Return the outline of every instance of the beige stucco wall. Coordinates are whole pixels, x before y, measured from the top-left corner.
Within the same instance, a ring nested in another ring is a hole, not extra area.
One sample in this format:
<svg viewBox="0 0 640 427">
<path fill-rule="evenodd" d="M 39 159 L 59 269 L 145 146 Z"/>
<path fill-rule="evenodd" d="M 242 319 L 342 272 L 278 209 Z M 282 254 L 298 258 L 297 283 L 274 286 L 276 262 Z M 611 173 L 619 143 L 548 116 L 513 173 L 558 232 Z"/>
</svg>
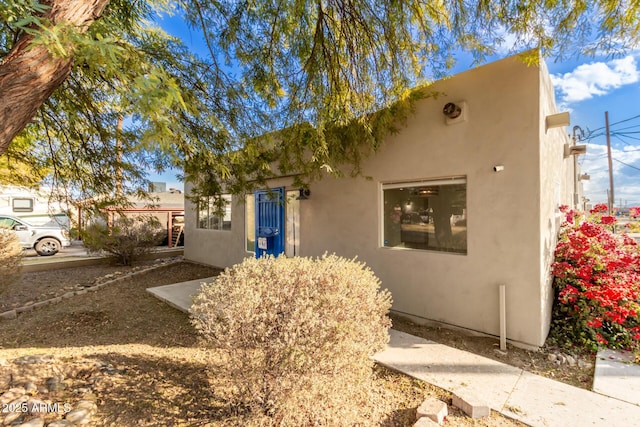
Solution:
<svg viewBox="0 0 640 427">
<path fill-rule="evenodd" d="M 545 120 L 546 116 L 557 113 L 553 87 L 545 63 L 540 64 L 540 120 L 539 137 L 541 142 L 540 157 L 540 242 L 541 255 L 540 260 L 540 298 L 542 302 L 541 309 L 540 335 L 545 338 L 548 333 L 551 317 L 551 310 L 553 301 L 552 278 L 550 274 L 550 267 L 553 260 L 555 246 L 558 232 L 563 216 L 557 208 L 561 205 L 573 206 L 573 183 L 575 171 L 572 157 L 564 158 L 564 143 L 571 143 L 567 127 L 561 127 L 546 129 Z"/>
<path fill-rule="evenodd" d="M 316 256 L 328 251 L 365 261 L 393 294 L 394 310 L 423 318 L 494 335 L 499 335 L 499 285 L 506 285 L 507 336 L 510 340 L 534 346 L 542 345 L 548 328 L 549 298 L 547 274 L 548 255 L 555 232 L 556 202 L 547 198 L 549 188 L 554 188 L 560 176 L 548 177 L 543 170 L 556 161 L 557 143 L 544 130 L 544 113 L 553 108 L 544 68 L 528 67 L 513 57 L 456 75 L 433 86 L 443 94 L 437 98 L 419 101 L 415 114 L 400 133 L 389 138 L 378 154 L 364 162 L 364 173 L 373 178 L 326 178 L 311 185 L 311 198 L 301 202 L 300 251 L 301 256 Z M 467 178 L 468 239 L 466 255 L 439 252 L 381 247 L 382 183 L 460 176 Z M 246 254 L 244 247 L 244 210 L 241 205 L 232 211 L 232 232 L 195 230 L 195 213 L 187 204 L 185 258 L 222 267 L 239 262 Z M 444 103 L 466 101 L 466 122 L 447 126 L 442 111 Z M 504 165 L 504 172 L 494 172 L 495 165 Z M 271 186 L 288 185 L 284 180 Z"/>
</svg>

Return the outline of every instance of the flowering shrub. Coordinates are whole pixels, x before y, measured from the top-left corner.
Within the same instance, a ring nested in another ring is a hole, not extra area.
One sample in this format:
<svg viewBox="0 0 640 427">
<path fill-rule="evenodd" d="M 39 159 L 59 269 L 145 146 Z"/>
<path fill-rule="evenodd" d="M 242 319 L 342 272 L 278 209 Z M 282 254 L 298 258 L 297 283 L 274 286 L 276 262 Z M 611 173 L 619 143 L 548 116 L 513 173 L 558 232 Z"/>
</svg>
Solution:
<svg viewBox="0 0 640 427">
<path fill-rule="evenodd" d="M 369 424 L 377 409 L 374 402 L 371 356 L 386 345 L 390 323 L 387 313 L 391 304 L 390 293 L 379 289 L 380 282 L 371 271 L 361 263 L 331 255 L 316 259 L 277 257 L 250 258 L 219 275 L 212 284 L 204 285 L 192 307 L 193 323 L 207 341 L 225 355 L 215 361 L 216 373 L 234 385 L 234 393 L 229 397 L 231 406 L 242 413 L 244 425 L 314 426 L 360 425 Z"/>
<path fill-rule="evenodd" d="M 556 250 L 552 271 L 556 296 L 553 312 L 551 335 L 558 342 L 569 346 L 573 345 L 584 346 L 594 351 L 600 346 L 640 350 L 640 256 L 636 242 L 626 234 L 618 235 L 611 232 L 617 218 L 606 214 L 607 205 L 596 205 L 588 214 L 578 213 L 565 207 L 561 208 L 566 218 Z"/>
</svg>

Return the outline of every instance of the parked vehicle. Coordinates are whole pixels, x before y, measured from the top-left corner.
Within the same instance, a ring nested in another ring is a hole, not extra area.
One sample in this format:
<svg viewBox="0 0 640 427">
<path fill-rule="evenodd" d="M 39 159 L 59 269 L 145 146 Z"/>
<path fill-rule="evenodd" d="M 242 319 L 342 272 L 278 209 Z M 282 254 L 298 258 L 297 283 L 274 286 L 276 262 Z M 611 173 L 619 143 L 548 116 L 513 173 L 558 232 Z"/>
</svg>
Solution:
<svg viewBox="0 0 640 427">
<path fill-rule="evenodd" d="M 51 198 L 51 191 L 44 188 L 39 190 L 12 186 L 0 186 L 0 215 L 7 215 L 23 219 L 36 226 L 60 226 L 69 228 L 70 220 L 68 216 L 68 206 L 64 203 L 57 202 Z"/>
<path fill-rule="evenodd" d="M 24 249 L 29 249 L 33 248 L 40 256 L 50 256 L 55 254 L 63 247 L 67 247 L 71 244 L 67 230 L 59 226 L 47 225 L 49 226 L 35 226 L 25 221 L 24 219 L 6 215 L 0 215 L 0 228 L 6 228 L 14 231 L 18 237 Z"/>
</svg>

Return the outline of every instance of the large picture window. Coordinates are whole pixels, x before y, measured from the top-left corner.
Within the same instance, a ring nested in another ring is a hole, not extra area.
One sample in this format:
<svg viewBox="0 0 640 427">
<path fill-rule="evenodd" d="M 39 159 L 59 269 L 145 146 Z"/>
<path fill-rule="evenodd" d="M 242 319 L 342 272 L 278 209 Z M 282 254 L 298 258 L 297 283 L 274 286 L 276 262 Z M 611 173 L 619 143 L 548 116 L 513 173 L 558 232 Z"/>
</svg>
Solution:
<svg viewBox="0 0 640 427">
<path fill-rule="evenodd" d="M 197 228 L 215 230 L 231 230 L 231 195 L 223 195 L 217 200 L 213 196 L 201 198 L 198 203 L 198 209 Z"/>
<path fill-rule="evenodd" d="M 383 243 L 384 247 L 416 249 L 451 252 L 467 254 L 467 218 L 466 195 L 466 177 L 454 177 L 445 179 L 383 184 Z"/>
</svg>

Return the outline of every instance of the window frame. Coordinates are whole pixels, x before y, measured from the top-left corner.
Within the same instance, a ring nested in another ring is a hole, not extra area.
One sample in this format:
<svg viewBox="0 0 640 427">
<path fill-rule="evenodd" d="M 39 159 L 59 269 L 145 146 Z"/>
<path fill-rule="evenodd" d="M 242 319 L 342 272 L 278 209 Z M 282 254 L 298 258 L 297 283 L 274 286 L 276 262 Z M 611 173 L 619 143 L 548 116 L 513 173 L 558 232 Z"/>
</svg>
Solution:
<svg viewBox="0 0 640 427">
<path fill-rule="evenodd" d="M 404 250 L 457 255 L 468 255 L 468 234 L 464 236 L 464 249 L 456 250 L 452 248 L 448 250 L 444 248 L 440 249 L 433 247 L 401 247 L 397 245 L 392 245 L 386 244 L 385 233 L 388 217 L 385 211 L 385 191 L 407 188 L 454 185 L 459 185 L 463 184 L 465 192 L 463 214 L 465 222 L 468 220 L 468 180 L 466 175 L 456 175 L 455 176 L 434 178 L 424 178 L 398 181 L 380 182 L 379 187 L 379 201 L 378 205 L 379 225 L 379 236 L 378 243 L 379 247 L 388 250 Z M 466 223 L 464 233 L 468 233 L 468 226 Z M 403 212 L 402 215 L 407 214 Z"/>
<path fill-rule="evenodd" d="M 11 203 L 12 211 L 15 212 L 33 212 L 34 210 L 35 203 L 33 198 L 29 197 L 13 197 Z M 16 201 L 19 202 L 28 202 L 28 206 L 26 207 L 20 206 L 16 206 Z"/>
<path fill-rule="evenodd" d="M 196 228 L 202 230 L 231 232 L 233 226 L 232 216 L 233 210 L 232 206 L 233 198 L 231 194 L 223 194 L 219 196 L 226 201 L 225 213 L 222 215 L 217 214 L 216 212 L 215 200 L 216 196 L 201 196 L 197 202 L 196 217 Z M 202 206 L 206 203 L 206 226 L 202 225 L 201 213 L 205 211 Z M 228 221 L 226 221 L 229 225 L 228 228 L 225 228 L 225 218 L 227 217 L 227 209 L 228 211 Z M 214 226 L 214 221 L 217 219 L 218 226 Z"/>
</svg>

